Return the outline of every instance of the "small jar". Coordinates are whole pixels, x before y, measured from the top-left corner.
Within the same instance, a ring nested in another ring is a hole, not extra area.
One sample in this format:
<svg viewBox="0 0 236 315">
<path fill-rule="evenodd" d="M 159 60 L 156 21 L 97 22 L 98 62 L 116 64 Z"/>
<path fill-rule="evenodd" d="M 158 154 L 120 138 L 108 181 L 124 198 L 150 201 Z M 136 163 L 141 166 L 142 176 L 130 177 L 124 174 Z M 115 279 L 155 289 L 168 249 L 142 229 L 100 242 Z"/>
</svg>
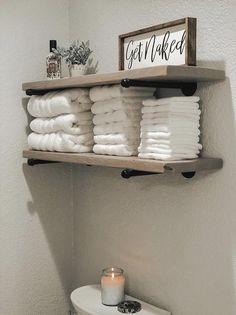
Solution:
<svg viewBox="0 0 236 315">
<path fill-rule="evenodd" d="M 102 271 L 101 284 L 101 288 L 102 304 L 109 306 L 115 306 L 119 304 L 120 302 L 124 301 L 124 291 L 125 281 L 124 272 L 123 270 L 119 268 L 115 268 L 111 267 L 112 268 L 107 268 Z"/>
</svg>

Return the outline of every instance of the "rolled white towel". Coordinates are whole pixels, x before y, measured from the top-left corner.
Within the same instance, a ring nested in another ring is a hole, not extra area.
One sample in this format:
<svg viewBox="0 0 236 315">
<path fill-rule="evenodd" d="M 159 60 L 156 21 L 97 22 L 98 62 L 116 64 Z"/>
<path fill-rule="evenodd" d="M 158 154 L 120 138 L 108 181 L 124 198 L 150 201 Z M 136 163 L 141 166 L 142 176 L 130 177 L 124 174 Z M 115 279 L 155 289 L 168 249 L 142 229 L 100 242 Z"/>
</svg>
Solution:
<svg viewBox="0 0 236 315">
<path fill-rule="evenodd" d="M 129 133 L 116 133 L 112 134 L 100 135 L 95 135 L 94 138 L 94 142 L 98 144 L 125 144 L 130 145 L 135 144 L 139 144 L 140 140 L 138 133 L 134 135 L 133 134 L 129 135 Z"/>
<path fill-rule="evenodd" d="M 175 96 L 177 97 L 159 98 L 161 99 L 152 98 L 144 100 L 143 103 L 144 106 L 156 106 L 166 104 L 178 103 L 176 104 L 183 103 L 198 103 L 200 99 L 200 97 L 198 96 Z"/>
<path fill-rule="evenodd" d="M 43 134 L 31 133 L 28 137 L 28 144 L 30 149 L 45 151 L 69 152 L 78 152 L 76 153 L 92 152 L 93 138 L 89 140 L 84 141 L 86 136 L 83 137 L 74 135 L 69 135 L 62 132 L 57 133 Z"/>
<path fill-rule="evenodd" d="M 196 154 L 173 154 L 175 155 L 170 154 L 166 154 L 150 153 L 139 153 L 138 156 L 139 158 L 146 159 L 164 160 L 177 160 L 194 159 L 198 157 L 198 155 Z"/>
<path fill-rule="evenodd" d="M 32 96 L 29 101 L 27 107 L 29 113 L 34 117 L 53 117 L 61 114 L 70 113 L 75 113 L 82 112 L 90 110 L 92 105 L 91 101 L 88 96 L 88 89 L 73 89 L 65 91 L 57 92 L 59 91 L 50 92 L 42 96 Z"/>
<path fill-rule="evenodd" d="M 83 112 L 85 113 L 69 114 L 61 115 L 56 117 L 50 118 L 37 118 L 31 121 L 30 126 L 31 130 L 37 133 L 50 133 L 60 131 L 62 131 L 69 134 L 83 134 L 88 132 L 92 132 L 93 128 L 92 121 L 92 113 L 90 112 Z"/>
<path fill-rule="evenodd" d="M 156 106 L 150 107 L 152 106 L 143 106 L 141 110 L 143 114 L 157 114 L 161 112 L 181 113 L 191 113 L 195 112 L 199 110 L 199 104 L 197 103 L 179 103 L 181 104 L 174 103 L 173 105 L 171 104 L 162 105 Z"/>
<path fill-rule="evenodd" d="M 126 122 L 125 123 L 121 122 L 112 123 L 101 125 L 96 125 L 93 130 L 95 135 L 109 134 L 114 133 L 121 133 L 123 132 L 131 134 L 139 134 L 140 132 L 140 123 Z"/>
<path fill-rule="evenodd" d="M 106 86 L 101 86 L 91 87 L 89 95 L 90 95 L 90 99 L 94 102 L 112 99 L 112 98 L 131 97 L 147 97 L 153 95 L 155 89 L 151 88 L 139 88 L 134 87 L 126 88 L 121 87 L 121 85 L 108 85 Z"/>
<path fill-rule="evenodd" d="M 141 119 L 141 112 L 138 110 L 122 111 L 124 110 L 118 110 L 111 113 L 100 114 L 94 115 L 93 121 L 94 125 L 99 125 L 107 123 L 118 122 L 135 121 L 135 123 L 139 123 Z"/>
<path fill-rule="evenodd" d="M 128 156 L 137 155 L 138 151 L 137 150 L 137 146 L 134 146 L 122 144 L 109 145 L 95 144 L 93 147 L 93 149 L 94 153 L 98 154 L 107 155 L 124 156 Z"/>
<path fill-rule="evenodd" d="M 189 141 L 197 141 L 199 140 L 200 132 L 187 132 L 184 130 L 175 130 L 173 131 L 164 132 L 162 131 L 141 131 L 141 139 L 145 139 L 164 140 L 169 140 L 174 141 L 177 139 L 181 139 L 184 141 L 185 139 Z"/>
<path fill-rule="evenodd" d="M 101 101 L 96 102 L 92 105 L 91 110 L 93 114 L 101 114 L 108 113 L 119 110 L 130 110 L 135 109 L 140 110 L 142 106 L 142 98 L 115 98 L 113 99 L 112 99 Z"/>
</svg>

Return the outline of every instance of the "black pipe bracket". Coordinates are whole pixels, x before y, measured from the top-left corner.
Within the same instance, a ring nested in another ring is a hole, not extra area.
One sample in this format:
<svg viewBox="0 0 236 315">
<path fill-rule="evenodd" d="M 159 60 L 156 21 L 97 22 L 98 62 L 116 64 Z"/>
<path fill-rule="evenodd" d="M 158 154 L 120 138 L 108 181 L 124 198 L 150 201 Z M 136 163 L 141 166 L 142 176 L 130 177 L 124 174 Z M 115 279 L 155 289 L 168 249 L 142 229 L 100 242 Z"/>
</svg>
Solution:
<svg viewBox="0 0 236 315">
<path fill-rule="evenodd" d="M 180 89 L 185 96 L 193 96 L 197 89 L 197 83 L 195 82 L 174 81 L 154 81 L 136 80 L 130 79 L 126 78 L 128 79 L 122 79 L 121 82 L 121 86 L 126 88 L 133 87 L 150 87 L 158 89 L 159 88 L 161 88 Z"/>
<path fill-rule="evenodd" d="M 50 161 L 46 160 L 34 159 L 29 159 L 28 158 L 27 163 L 29 166 L 33 166 L 43 164 L 48 164 L 57 163 L 61 163 L 58 161 Z"/>
<path fill-rule="evenodd" d="M 142 176 L 155 175 L 166 174 L 164 173 L 152 172 L 142 171 L 131 169 L 123 169 L 121 173 L 121 177 L 125 179 L 128 179 L 132 177 Z M 181 174 L 184 178 L 189 179 L 193 178 L 195 176 L 196 172 L 194 171 L 190 172 L 182 172 Z"/>
</svg>

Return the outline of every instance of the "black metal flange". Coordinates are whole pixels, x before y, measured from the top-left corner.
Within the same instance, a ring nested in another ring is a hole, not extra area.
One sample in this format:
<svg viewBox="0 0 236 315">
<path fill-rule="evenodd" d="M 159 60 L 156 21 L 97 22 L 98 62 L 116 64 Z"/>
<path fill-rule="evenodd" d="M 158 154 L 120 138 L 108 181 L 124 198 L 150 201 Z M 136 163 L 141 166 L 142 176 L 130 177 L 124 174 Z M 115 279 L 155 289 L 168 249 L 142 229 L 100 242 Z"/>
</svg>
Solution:
<svg viewBox="0 0 236 315">
<path fill-rule="evenodd" d="M 182 176 L 188 179 L 193 178 L 195 176 L 196 172 L 194 171 L 190 172 L 182 172 Z"/>
</svg>

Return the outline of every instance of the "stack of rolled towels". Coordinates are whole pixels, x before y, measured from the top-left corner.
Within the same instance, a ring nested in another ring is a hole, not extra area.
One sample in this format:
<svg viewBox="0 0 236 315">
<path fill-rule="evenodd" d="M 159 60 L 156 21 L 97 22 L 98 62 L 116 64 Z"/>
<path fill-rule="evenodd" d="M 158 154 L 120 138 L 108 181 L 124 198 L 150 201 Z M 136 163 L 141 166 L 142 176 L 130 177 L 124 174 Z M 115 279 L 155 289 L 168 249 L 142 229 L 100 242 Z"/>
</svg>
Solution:
<svg viewBox="0 0 236 315">
<path fill-rule="evenodd" d="M 199 125 L 200 117 L 199 100 L 199 96 L 193 96 L 191 97 L 174 97 L 158 99 L 151 98 L 143 101 L 141 128 L 141 142 L 138 150 L 139 152 L 138 157 L 146 159 L 171 160 L 177 160 L 197 158 L 202 147 L 199 141 L 200 134 Z"/>
<path fill-rule="evenodd" d="M 154 91 L 152 88 L 132 88 L 127 89 L 122 87 L 119 85 L 112 85 L 108 86 L 97 86 L 90 89 L 90 98 L 94 103 L 92 106 L 91 110 L 94 115 L 93 119 L 94 127 L 94 140 L 95 144 L 92 150 L 97 154 L 101 154 L 121 156 L 130 156 L 138 154 L 138 148 L 140 141 L 140 127 L 142 102 L 144 99 L 152 96 Z"/>
<path fill-rule="evenodd" d="M 27 107 L 29 114 L 36 118 L 30 122 L 30 127 L 33 132 L 28 137 L 28 144 L 30 149 L 46 151 L 69 152 L 75 152 L 80 153 L 92 151 L 93 143 L 93 128 L 91 108 L 92 103 L 89 97 L 89 89 L 76 88 L 59 91 L 53 91 L 41 96 L 32 96 L 29 101 Z"/>
</svg>

